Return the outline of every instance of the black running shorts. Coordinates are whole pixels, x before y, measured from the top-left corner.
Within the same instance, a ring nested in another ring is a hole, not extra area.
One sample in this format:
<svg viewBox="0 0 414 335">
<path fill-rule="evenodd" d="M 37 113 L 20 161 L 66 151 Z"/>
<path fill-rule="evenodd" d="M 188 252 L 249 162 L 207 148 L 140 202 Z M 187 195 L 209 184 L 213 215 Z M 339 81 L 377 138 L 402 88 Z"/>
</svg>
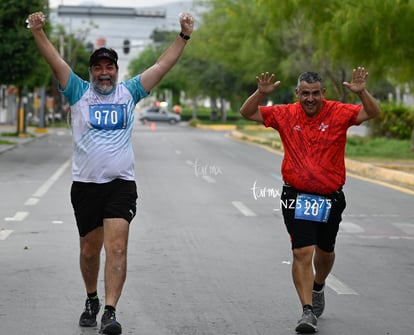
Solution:
<svg viewBox="0 0 414 335">
<path fill-rule="evenodd" d="M 124 219 L 130 223 L 134 217 L 136 213 L 137 190 L 135 181 L 129 181 L 116 179 L 110 182 L 101 184 L 93 183 L 73 182 L 71 189 L 71 200 L 75 216 L 79 234 L 82 237 L 98 227 L 103 226 L 103 219 L 108 218 L 120 218 Z"/>
<path fill-rule="evenodd" d="M 298 192 L 297 190 L 289 186 L 284 186 L 281 197 L 282 211 L 287 230 L 291 238 L 292 248 L 293 249 L 304 247 L 312 245 L 316 245 L 321 249 L 327 252 L 333 252 L 335 245 L 336 237 L 339 229 L 339 225 L 342 219 L 342 214 L 346 206 L 345 196 L 342 189 L 325 197 L 330 200 L 331 207 L 330 214 L 327 222 L 318 222 L 299 219 L 295 219 L 295 202 Z"/>
</svg>

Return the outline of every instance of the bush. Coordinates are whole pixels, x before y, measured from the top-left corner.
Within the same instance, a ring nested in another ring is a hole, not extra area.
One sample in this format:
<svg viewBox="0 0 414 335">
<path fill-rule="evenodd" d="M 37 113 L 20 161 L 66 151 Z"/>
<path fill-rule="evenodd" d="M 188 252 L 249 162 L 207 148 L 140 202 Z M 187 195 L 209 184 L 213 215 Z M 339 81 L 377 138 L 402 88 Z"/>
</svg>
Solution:
<svg viewBox="0 0 414 335">
<path fill-rule="evenodd" d="M 199 106 L 197 109 L 197 120 L 203 123 L 212 124 L 219 124 L 223 123 L 217 114 L 215 118 L 212 117 L 212 112 L 211 108 Z M 227 113 L 226 123 L 232 123 L 236 122 L 242 118 L 240 113 L 229 110 Z M 187 107 L 183 107 L 182 110 L 181 117 L 182 121 L 186 121 L 190 122 L 193 118 L 193 113 L 191 108 Z"/>
<path fill-rule="evenodd" d="M 381 104 L 381 114 L 368 122 L 368 126 L 371 134 L 378 137 L 384 137 L 398 139 L 409 139 L 414 125 L 414 109 L 406 106 L 391 104 Z"/>
</svg>

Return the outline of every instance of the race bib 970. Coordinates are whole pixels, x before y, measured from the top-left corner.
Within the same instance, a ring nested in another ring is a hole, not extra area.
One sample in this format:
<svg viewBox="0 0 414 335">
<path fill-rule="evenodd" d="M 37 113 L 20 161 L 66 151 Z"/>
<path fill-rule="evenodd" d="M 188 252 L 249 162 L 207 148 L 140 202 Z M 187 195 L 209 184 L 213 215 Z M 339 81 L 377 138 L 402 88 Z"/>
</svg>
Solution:
<svg viewBox="0 0 414 335">
<path fill-rule="evenodd" d="M 303 193 L 299 193 L 296 198 L 295 211 L 295 219 L 307 220 L 319 222 L 327 222 L 329 218 L 331 207 L 332 207 L 331 200 L 323 196 Z"/>
<path fill-rule="evenodd" d="M 89 108 L 90 123 L 93 128 L 100 129 L 109 130 L 122 129 L 126 128 L 127 122 L 127 108 L 126 104 L 103 104 L 99 105 L 90 105 Z"/>
</svg>

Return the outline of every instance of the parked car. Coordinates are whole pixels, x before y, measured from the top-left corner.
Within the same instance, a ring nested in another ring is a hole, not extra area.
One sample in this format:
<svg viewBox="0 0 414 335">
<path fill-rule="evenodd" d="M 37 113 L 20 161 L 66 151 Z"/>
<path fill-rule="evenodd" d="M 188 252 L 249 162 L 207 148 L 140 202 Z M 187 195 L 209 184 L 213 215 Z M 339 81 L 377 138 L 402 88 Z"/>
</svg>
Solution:
<svg viewBox="0 0 414 335">
<path fill-rule="evenodd" d="M 147 122 L 159 121 L 164 122 L 169 122 L 170 124 L 174 124 L 181 121 L 181 116 L 178 114 L 173 113 L 165 109 L 165 107 L 152 106 L 145 109 L 141 112 L 139 116 L 139 120 L 144 124 Z"/>
</svg>

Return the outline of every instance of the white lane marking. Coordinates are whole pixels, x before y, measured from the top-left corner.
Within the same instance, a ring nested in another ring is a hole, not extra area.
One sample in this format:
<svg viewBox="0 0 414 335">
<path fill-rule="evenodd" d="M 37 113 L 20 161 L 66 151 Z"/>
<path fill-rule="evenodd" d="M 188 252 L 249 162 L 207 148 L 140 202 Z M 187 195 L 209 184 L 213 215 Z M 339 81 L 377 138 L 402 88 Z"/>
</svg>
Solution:
<svg viewBox="0 0 414 335">
<path fill-rule="evenodd" d="M 39 200 L 38 198 L 29 198 L 25 203 L 26 206 L 33 206 L 37 204 Z"/>
<path fill-rule="evenodd" d="M 256 213 L 255 213 L 241 202 L 239 201 L 233 201 L 232 203 L 234 207 L 236 207 L 243 215 L 252 217 L 253 216 L 257 216 Z"/>
<path fill-rule="evenodd" d="M 387 218 L 396 218 L 400 216 L 397 214 L 346 214 L 343 216 L 347 217 L 360 218 L 372 217 Z"/>
<path fill-rule="evenodd" d="M 326 280 L 326 285 L 336 292 L 337 294 L 344 295 L 359 295 L 357 292 L 342 282 L 333 275 L 331 273 Z"/>
<path fill-rule="evenodd" d="M 53 219 L 52 224 L 63 224 L 63 221 L 59 220 L 54 220 Z"/>
<path fill-rule="evenodd" d="M 64 172 L 65 170 L 69 165 L 71 161 L 71 159 L 69 159 L 57 169 L 55 173 L 44 183 L 39 188 L 33 195 L 33 197 L 41 198 L 49 189 L 59 178 Z"/>
<path fill-rule="evenodd" d="M 372 235 L 366 236 L 362 235 L 358 235 L 358 238 L 365 239 L 378 240 L 382 239 L 397 240 L 414 240 L 414 236 L 398 236 L 394 235 L 392 236 L 376 235 Z"/>
<path fill-rule="evenodd" d="M 399 222 L 395 222 L 391 224 L 396 227 L 398 229 L 405 233 L 410 235 L 414 235 L 414 224 Z"/>
<path fill-rule="evenodd" d="M 326 285 L 336 292 L 337 294 L 342 295 L 359 295 L 357 292 L 342 282 L 332 274 L 329 274 L 328 278 L 326 280 Z M 282 264 L 290 265 L 292 263 L 289 261 L 282 261 Z"/>
<path fill-rule="evenodd" d="M 356 234 L 357 233 L 363 233 L 364 231 L 364 229 L 360 226 L 354 223 L 346 221 L 344 221 L 340 223 L 339 227 L 340 231 L 348 233 Z"/>
<path fill-rule="evenodd" d="M 30 213 L 26 212 L 16 212 L 16 214 L 12 217 L 7 217 L 6 216 L 5 221 L 21 221 L 25 219 L 28 215 Z"/>
<path fill-rule="evenodd" d="M 0 240 L 4 240 L 10 236 L 10 234 L 14 231 L 12 230 L 0 230 Z"/>
<path fill-rule="evenodd" d="M 69 165 L 72 159 L 68 159 L 65 163 L 62 164 L 50 178 L 39 187 L 36 191 L 25 203 L 26 206 L 33 206 L 37 204 L 39 200 L 61 176 Z M 12 217 L 7 217 L 3 220 L 8 221 L 21 221 L 25 219 L 29 214 L 29 212 L 18 212 Z"/>
<path fill-rule="evenodd" d="M 209 183 L 216 183 L 216 180 L 213 178 L 207 175 L 203 175 L 202 178 Z"/>
</svg>

